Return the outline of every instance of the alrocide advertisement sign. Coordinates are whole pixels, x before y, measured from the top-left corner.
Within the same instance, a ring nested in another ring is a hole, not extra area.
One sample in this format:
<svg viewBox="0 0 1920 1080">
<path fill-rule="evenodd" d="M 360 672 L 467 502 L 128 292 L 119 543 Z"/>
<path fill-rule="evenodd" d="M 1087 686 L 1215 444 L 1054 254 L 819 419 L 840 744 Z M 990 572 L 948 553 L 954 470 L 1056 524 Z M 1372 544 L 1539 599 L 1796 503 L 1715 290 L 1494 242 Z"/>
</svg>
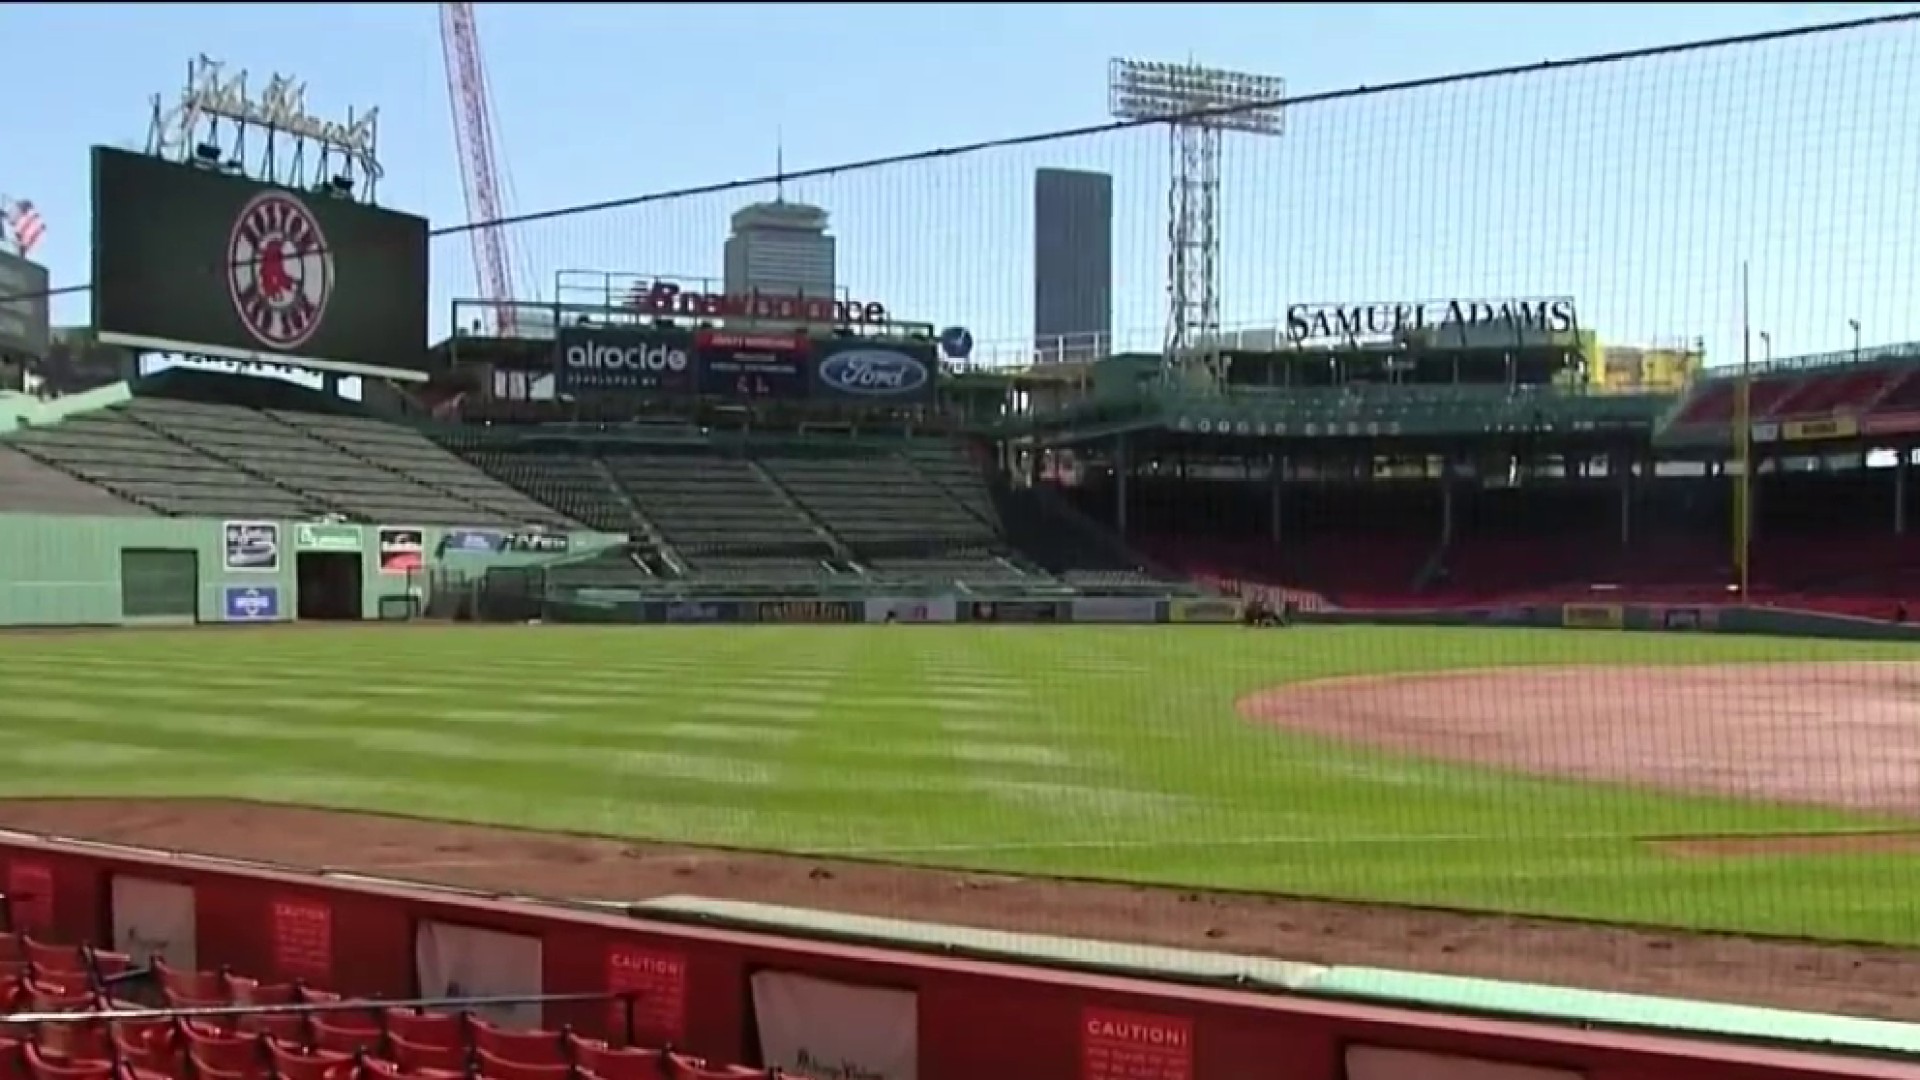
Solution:
<svg viewBox="0 0 1920 1080">
<path fill-rule="evenodd" d="M 695 390 L 694 343 L 692 334 L 677 330 L 578 326 L 561 328 L 556 341 L 556 389 L 564 393 L 582 390 L 617 391 L 645 391 L 671 395 L 690 395 Z"/>
<path fill-rule="evenodd" d="M 893 342 L 858 339 L 834 339 L 820 342 L 815 355 L 813 390 L 816 396 L 860 401 L 871 405 L 912 404 L 932 399 L 937 369 L 934 344 L 930 342 Z"/>
<path fill-rule="evenodd" d="M 426 219 L 342 199 L 287 189 L 127 151 L 96 146 L 93 153 L 93 320 L 103 343 L 242 359 L 277 359 L 344 371 L 417 378 L 426 361 L 428 244 Z"/>
<path fill-rule="evenodd" d="M 812 341 L 804 334 L 767 332 L 753 333 L 719 330 L 701 330 L 694 335 L 699 367 L 699 393 L 704 396 L 743 399 L 797 399 L 807 396 Z"/>
</svg>

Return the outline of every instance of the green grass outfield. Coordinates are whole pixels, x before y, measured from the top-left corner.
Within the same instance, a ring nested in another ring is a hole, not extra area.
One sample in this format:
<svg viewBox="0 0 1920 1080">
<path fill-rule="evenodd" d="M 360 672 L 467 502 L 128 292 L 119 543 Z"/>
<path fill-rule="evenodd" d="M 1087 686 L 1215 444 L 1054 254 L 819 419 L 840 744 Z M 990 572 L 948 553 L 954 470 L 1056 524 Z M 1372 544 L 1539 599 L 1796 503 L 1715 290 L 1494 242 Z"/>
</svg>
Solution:
<svg viewBox="0 0 1920 1080">
<path fill-rule="evenodd" d="M 1725 859 L 1671 857 L 1637 836 L 1864 828 L 1888 824 L 1868 817 L 1546 780 L 1356 750 L 1247 723 L 1231 707 L 1241 693 L 1299 678 L 1493 665 L 1920 658 L 1913 648 L 1751 638 L 1554 631 L 1331 628 L 1256 633 L 1229 627 L 851 627 L 481 628 L 71 634 L 0 637 L 0 795 L 223 795 L 660 839 L 879 857 L 939 864 L 1920 944 L 1920 858 L 1889 853 Z"/>
</svg>

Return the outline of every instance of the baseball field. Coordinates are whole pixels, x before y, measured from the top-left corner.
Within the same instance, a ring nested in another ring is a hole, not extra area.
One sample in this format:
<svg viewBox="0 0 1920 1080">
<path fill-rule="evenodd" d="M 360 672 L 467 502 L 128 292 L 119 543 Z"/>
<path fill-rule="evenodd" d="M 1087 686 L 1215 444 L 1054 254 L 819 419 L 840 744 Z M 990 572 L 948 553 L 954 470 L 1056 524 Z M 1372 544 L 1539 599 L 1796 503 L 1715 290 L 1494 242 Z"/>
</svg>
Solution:
<svg viewBox="0 0 1920 1080">
<path fill-rule="evenodd" d="M 713 848 L 778 850 L 810 859 L 806 882 L 771 898 L 912 915 L 916 889 L 899 871 L 867 897 L 838 897 L 873 861 L 959 869 L 953 889 L 980 889 L 954 920 L 1021 926 L 1019 911 L 994 912 L 993 883 L 1028 875 L 1130 882 L 1190 904 L 1231 890 L 1902 946 L 1920 945 L 1920 832 L 1906 833 L 1920 804 L 1920 652 L 1908 647 L 1725 636 L 1510 630 L 1182 627 L 777 627 L 655 628 L 463 627 L 15 634 L 4 638 L 0 723 L 7 747 L 0 824 L 512 888 L 526 893 L 576 896 L 617 886 L 576 880 L 604 863 L 662 869 L 663 880 L 623 888 L 747 895 L 770 863 Z M 411 818 L 540 831 L 508 856 L 467 832 Z M 1089 894 L 1075 901 L 1092 936 L 1127 937 L 1129 924 Z M 259 808 L 258 801 L 364 813 L 333 815 Z M 1223 930 L 1213 947 L 1248 946 Z"/>
</svg>

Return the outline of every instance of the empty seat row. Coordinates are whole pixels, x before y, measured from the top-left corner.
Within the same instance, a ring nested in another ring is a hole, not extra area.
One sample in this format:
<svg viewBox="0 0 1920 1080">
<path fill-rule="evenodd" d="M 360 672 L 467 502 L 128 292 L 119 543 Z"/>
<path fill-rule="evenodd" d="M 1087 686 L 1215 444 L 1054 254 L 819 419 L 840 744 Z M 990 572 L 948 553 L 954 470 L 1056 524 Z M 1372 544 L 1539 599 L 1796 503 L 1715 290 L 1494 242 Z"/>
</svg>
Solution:
<svg viewBox="0 0 1920 1080">
<path fill-rule="evenodd" d="M 296 983 L 269 985 L 229 972 L 172 969 L 160 957 L 138 966 L 125 954 L 40 942 L 23 935 L 0 934 L 0 1080 L 741 1080 L 778 1074 L 745 1066 L 717 1065 L 667 1047 L 617 1045 L 570 1031 L 504 1027 L 474 1013 L 417 1009 L 351 999 Z"/>
</svg>

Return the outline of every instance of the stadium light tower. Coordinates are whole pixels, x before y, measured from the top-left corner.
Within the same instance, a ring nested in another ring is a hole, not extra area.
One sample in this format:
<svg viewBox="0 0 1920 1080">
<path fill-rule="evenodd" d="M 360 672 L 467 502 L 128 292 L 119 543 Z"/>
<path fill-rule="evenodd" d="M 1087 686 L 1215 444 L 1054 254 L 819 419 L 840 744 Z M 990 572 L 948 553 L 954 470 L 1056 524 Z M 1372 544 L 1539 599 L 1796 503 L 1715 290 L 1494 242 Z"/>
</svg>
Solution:
<svg viewBox="0 0 1920 1080">
<path fill-rule="evenodd" d="M 1220 182 L 1223 133 L 1230 131 L 1271 137 L 1281 134 L 1285 82 L 1279 77 L 1227 71 L 1192 64 L 1115 59 L 1110 62 L 1109 94 L 1110 114 L 1121 121 L 1165 121 L 1170 133 L 1168 312 L 1164 348 L 1174 364 L 1188 363 L 1216 351 L 1220 337 L 1219 269 L 1220 253 Z"/>
</svg>

